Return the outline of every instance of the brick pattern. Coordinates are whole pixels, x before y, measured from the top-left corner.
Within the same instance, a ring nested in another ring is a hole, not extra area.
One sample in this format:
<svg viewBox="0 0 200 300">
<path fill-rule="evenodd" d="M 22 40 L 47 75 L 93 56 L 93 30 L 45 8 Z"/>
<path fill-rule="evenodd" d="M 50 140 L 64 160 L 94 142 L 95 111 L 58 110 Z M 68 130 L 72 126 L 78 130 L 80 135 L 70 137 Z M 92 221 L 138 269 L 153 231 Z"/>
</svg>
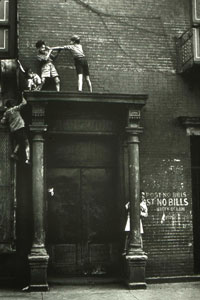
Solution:
<svg viewBox="0 0 200 300">
<path fill-rule="evenodd" d="M 192 224 L 192 208 L 190 188 L 190 175 L 187 169 L 188 162 L 183 155 L 177 154 L 176 156 L 168 154 L 163 155 L 152 153 L 148 156 L 144 152 L 141 158 L 142 180 L 141 184 L 147 201 L 149 214 L 148 218 L 144 219 L 144 249 L 148 254 L 148 260 L 146 272 L 147 276 L 171 276 L 189 274 L 193 273 L 192 264 L 193 266 L 193 247 Z"/>
<path fill-rule="evenodd" d="M 19 22 L 19 58 L 25 67 L 29 65 L 39 73 L 35 58 L 36 54 L 35 43 L 38 39 L 44 39 L 48 45 L 53 46 L 67 44 L 72 33 L 79 34 L 88 59 L 94 92 L 136 93 L 149 93 L 149 98 L 147 104 L 143 110 L 142 123 L 145 129 L 141 137 L 141 181 L 142 189 L 149 200 L 149 217 L 144 220 L 144 246 L 149 256 L 147 271 L 147 276 L 164 276 L 189 274 L 193 272 L 192 259 L 192 202 L 190 180 L 190 174 L 189 139 L 177 120 L 177 116 L 190 114 L 195 116 L 200 107 L 199 99 L 200 93 L 197 85 L 192 86 L 182 77 L 176 73 L 176 47 L 175 40 L 191 26 L 191 12 L 190 1 L 166 0 L 109 0 L 56 0 L 46 0 L 40 1 L 18 0 Z M 57 59 L 56 64 L 61 80 L 61 89 L 67 91 L 76 90 L 76 76 L 72 59 L 69 53 L 62 51 Z M 169 206 L 169 198 L 176 198 L 174 193 L 185 193 L 188 205 L 181 211 L 176 210 L 179 204 Z M 165 211 L 165 218 L 156 199 L 152 204 L 152 199 L 166 198 L 164 193 L 168 193 L 167 199 L 168 207 L 175 207 L 175 211 Z M 158 198 L 156 193 L 162 193 Z"/>
</svg>

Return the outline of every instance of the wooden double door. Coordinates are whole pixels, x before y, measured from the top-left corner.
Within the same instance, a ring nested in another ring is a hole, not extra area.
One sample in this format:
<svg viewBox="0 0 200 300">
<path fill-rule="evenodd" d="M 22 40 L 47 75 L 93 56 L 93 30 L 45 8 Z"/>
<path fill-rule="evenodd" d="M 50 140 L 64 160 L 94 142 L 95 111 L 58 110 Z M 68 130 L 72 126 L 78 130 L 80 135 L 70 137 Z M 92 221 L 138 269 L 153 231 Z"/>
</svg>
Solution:
<svg viewBox="0 0 200 300">
<path fill-rule="evenodd" d="M 117 165 L 118 155 L 116 139 L 105 137 L 82 137 L 58 137 L 50 138 L 47 144 L 48 155 L 47 182 L 48 193 L 47 200 L 47 246 L 50 256 L 49 272 L 62 275 L 90 275 L 106 276 L 118 272 L 120 265 L 120 224 L 119 220 L 120 216 L 119 212 L 120 208 L 118 193 L 118 170 Z"/>
</svg>

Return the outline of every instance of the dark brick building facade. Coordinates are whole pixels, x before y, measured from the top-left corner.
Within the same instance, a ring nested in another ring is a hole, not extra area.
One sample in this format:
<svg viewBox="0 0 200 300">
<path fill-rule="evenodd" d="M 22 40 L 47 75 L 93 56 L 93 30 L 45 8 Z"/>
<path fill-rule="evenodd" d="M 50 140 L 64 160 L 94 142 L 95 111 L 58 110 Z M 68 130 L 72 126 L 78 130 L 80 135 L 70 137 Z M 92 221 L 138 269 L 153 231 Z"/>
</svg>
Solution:
<svg viewBox="0 0 200 300">
<path fill-rule="evenodd" d="M 149 216 L 144 221 L 144 250 L 147 254 L 146 277 L 162 277 L 194 275 L 200 273 L 200 238 L 200 229 L 197 218 L 200 212 L 198 180 L 198 170 L 199 166 L 198 155 L 200 148 L 199 137 L 200 133 L 199 128 L 200 92 L 197 78 L 199 77 L 198 62 L 183 72 L 179 72 L 180 54 L 177 43 L 182 34 L 193 27 L 198 28 L 191 16 L 195 6 L 198 12 L 198 1 L 181 0 L 132 0 L 105 0 L 101 1 L 93 0 L 46 0 L 42 1 L 18 0 L 16 4 L 17 15 L 16 28 L 17 53 L 7 57 L 12 59 L 19 58 L 24 67 L 30 67 L 39 74 L 40 70 L 36 60 L 36 51 L 35 44 L 37 40 L 42 39 L 50 46 L 65 45 L 69 43 L 69 39 L 72 34 L 79 34 L 87 56 L 90 68 L 90 75 L 95 93 L 105 94 L 148 94 L 148 98 L 141 114 L 141 124 L 144 129 L 140 137 L 140 188 L 148 204 Z M 11 236 L 16 242 L 16 252 L 2 254 L 1 259 L 6 271 L 1 271 L 2 277 L 13 275 L 10 265 L 11 259 L 17 264 L 17 270 L 27 272 L 27 256 L 31 247 L 33 225 L 32 224 L 31 188 L 30 184 L 31 178 L 30 171 L 19 164 L 16 179 L 17 200 L 16 211 L 16 237 Z M 55 64 L 60 76 L 61 84 L 61 92 L 67 92 L 76 91 L 77 80 L 72 58 L 68 52 L 62 51 L 59 55 Z M 119 233 L 123 235 L 125 213 L 120 205 L 121 212 L 119 222 L 120 226 Z M 30 109 L 31 103 L 24 113 L 27 124 L 31 123 Z M 52 119 L 47 120 L 52 131 L 57 125 L 56 117 L 53 113 L 54 126 Z M 22 75 L 18 84 L 18 89 L 22 89 L 23 83 Z M 126 192 L 120 203 L 125 204 L 128 197 Z M 6 97 L 2 87 L 2 104 Z M 60 113 L 59 107 L 55 104 L 55 109 Z M 51 144 L 48 149 L 53 149 Z M 86 85 L 83 90 L 87 91 Z M 54 89 L 53 85 L 49 88 Z"/>
</svg>

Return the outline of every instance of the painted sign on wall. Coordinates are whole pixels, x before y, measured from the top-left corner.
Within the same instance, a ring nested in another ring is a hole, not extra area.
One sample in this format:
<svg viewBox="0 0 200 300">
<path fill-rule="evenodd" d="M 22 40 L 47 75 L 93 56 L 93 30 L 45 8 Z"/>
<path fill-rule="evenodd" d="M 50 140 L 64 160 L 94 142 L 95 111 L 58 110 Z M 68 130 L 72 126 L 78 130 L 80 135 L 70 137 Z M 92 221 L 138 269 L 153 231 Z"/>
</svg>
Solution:
<svg viewBox="0 0 200 300">
<path fill-rule="evenodd" d="M 156 211 L 169 211 L 173 212 L 177 211 L 178 212 L 185 211 L 186 207 L 189 205 L 188 196 L 186 192 L 142 192 L 142 193 L 146 200 L 148 206 L 154 206 L 156 207 Z"/>
</svg>

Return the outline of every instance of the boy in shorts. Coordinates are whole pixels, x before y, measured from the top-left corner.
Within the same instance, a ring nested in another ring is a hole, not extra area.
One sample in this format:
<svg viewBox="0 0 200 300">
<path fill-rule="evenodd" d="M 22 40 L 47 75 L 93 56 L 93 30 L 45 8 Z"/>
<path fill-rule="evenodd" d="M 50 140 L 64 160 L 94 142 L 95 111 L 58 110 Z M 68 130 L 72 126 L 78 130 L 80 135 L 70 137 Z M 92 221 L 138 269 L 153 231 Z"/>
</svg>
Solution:
<svg viewBox="0 0 200 300">
<path fill-rule="evenodd" d="M 78 78 L 78 91 L 82 92 L 83 82 L 83 77 L 84 75 L 89 91 L 92 92 L 92 85 L 90 80 L 88 63 L 84 53 L 83 50 L 82 46 L 80 43 L 80 37 L 77 35 L 73 35 L 70 40 L 70 45 L 68 45 L 61 47 L 54 47 L 51 49 L 58 50 L 62 50 L 60 49 L 68 50 L 70 51 L 74 59 L 74 63 L 75 65 Z"/>
<path fill-rule="evenodd" d="M 56 58 L 58 56 L 59 52 L 60 49 L 55 49 L 47 47 L 44 41 L 40 40 L 36 42 L 36 47 L 38 50 L 37 60 L 41 63 L 41 79 L 42 83 L 41 84 L 41 89 L 44 84 L 46 80 L 46 78 L 53 78 L 55 82 L 56 87 L 56 91 L 60 92 L 60 81 L 58 73 L 53 63 L 53 62 Z M 54 50 L 58 50 L 57 54 L 53 55 L 52 52 Z"/>
<path fill-rule="evenodd" d="M 22 95 L 22 101 L 19 105 L 15 106 L 12 105 L 13 100 L 7 100 L 5 106 L 6 104 L 6 110 L 1 120 L 2 125 L 3 124 L 7 124 L 7 122 L 10 128 L 11 134 L 11 135 L 16 144 L 13 153 L 11 154 L 11 158 L 17 160 L 18 160 L 18 158 L 17 153 L 21 145 L 24 148 L 26 157 L 25 163 L 30 165 L 30 148 L 28 139 L 26 133 L 25 127 L 25 123 L 20 113 L 21 109 L 28 103 Z"/>
</svg>

